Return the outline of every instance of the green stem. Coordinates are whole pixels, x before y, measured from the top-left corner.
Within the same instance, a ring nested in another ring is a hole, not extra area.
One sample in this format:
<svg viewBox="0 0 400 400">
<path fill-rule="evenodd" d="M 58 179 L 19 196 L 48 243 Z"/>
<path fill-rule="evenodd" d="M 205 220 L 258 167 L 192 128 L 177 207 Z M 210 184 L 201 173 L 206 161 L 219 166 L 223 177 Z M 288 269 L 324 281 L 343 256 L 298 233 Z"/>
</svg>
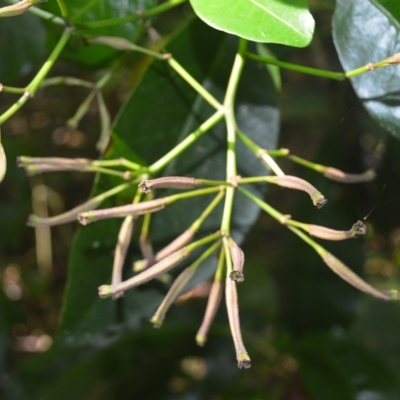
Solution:
<svg viewBox="0 0 400 400">
<path fill-rule="evenodd" d="M 288 154 L 286 157 L 295 162 L 306 167 L 316 171 L 320 173 L 325 173 L 327 169 L 327 167 L 322 165 L 311 162 L 294 155 Z"/>
<path fill-rule="evenodd" d="M 50 86 L 59 85 L 75 86 L 79 86 L 92 89 L 95 85 L 91 82 L 83 80 L 74 77 L 62 76 L 58 76 L 60 77 L 55 77 L 44 79 L 40 86 L 42 88 Z"/>
<path fill-rule="evenodd" d="M 51 21 L 52 22 L 58 25 L 64 26 L 66 25 L 65 21 L 61 18 L 51 13 L 39 8 L 35 7 L 30 7 L 27 11 L 45 20 Z M 19 1 L 7 0 L 9 3 L 14 4 L 18 2 Z"/>
<path fill-rule="evenodd" d="M 256 196 L 246 189 L 242 187 L 238 187 L 238 190 L 255 203 L 272 217 L 281 223 L 285 221 L 286 217 L 285 215 L 279 212 L 272 207 L 268 204 Z"/>
<path fill-rule="evenodd" d="M 0 84 L 0 92 L 10 93 L 17 94 L 23 94 L 27 91 L 26 90 L 25 88 L 18 88 L 14 87 L 4 86 Z"/>
<path fill-rule="evenodd" d="M 48 73 L 54 64 L 71 35 L 70 30 L 65 30 L 59 41 L 48 58 L 39 71 L 27 87 L 25 92 L 16 103 L 15 103 L 7 110 L 0 116 L 0 125 L 4 123 L 7 120 L 25 104 L 29 98 L 35 94 L 39 87 L 41 83 L 45 78 Z"/>
<path fill-rule="evenodd" d="M 121 159 L 111 160 L 97 160 L 93 161 L 92 165 L 96 166 L 111 167 L 115 167 L 113 166 L 120 167 L 126 167 L 132 170 L 136 171 L 143 167 L 140 165 L 135 163 L 128 160 L 124 158 L 119 158 Z"/>
<path fill-rule="evenodd" d="M 185 2 L 187 0 L 171 0 L 166 2 L 148 10 L 139 12 L 141 11 L 136 12 L 136 14 L 121 18 L 110 19 L 106 20 L 94 21 L 76 24 L 76 26 L 82 29 L 92 29 L 101 28 L 119 25 L 137 21 L 138 20 L 151 17 L 165 12 Z"/>
<path fill-rule="evenodd" d="M 245 56 L 250 59 L 267 64 L 278 66 L 278 67 L 295 71 L 306 74 L 328 78 L 338 80 L 342 80 L 346 78 L 346 74 L 343 72 L 335 72 L 318 69 L 302 66 L 290 63 L 277 60 L 272 58 L 264 57 L 257 55 L 252 53 L 246 52 Z"/>
<path fill-rule="evenodd" d="M 186 71 L 174 58 L 169 58 L 167 61 L 170 66 L 196 91 L 212 106 L 217 110 L 221 110 L 222 106 L 214 96 L 209 92 Z"/>
<path fill-rule="evenodd" d="M 165 205 L 168 205 L 176 201 L 188 198 L 196 197 L 198 196 L 205 195 L 218 192 L 221 189 L 217 187 L 213 187 L 211 188 L 210 188 L 195 190 L 177 194 L 169 196 L 164 198 L 165 202 Z"/>
<path fill-rule="evenodd" d="M 145 170 L 146 173 L 153 174 L 158 172 L 162 169 L 175 158 L 185 150 L 204 134 L 220 121 L 224 117 L 224 113 L 221 109 L 214 114 L 207 120 L 195 131 L 190 134 L 181 142 L 169 152 L 161 158 L 146 169 Z"/>
<path fill-rule="evenodd" d="M 285 175 L 282 170 L 271 156 L 270 152 L 267 150 L 262 148 L 255 143 L 246 135 L 238 130 L 237 129 L 237 134 L 244 144 L 254 153 L 256 157 L 261 158 L 268 168 L 274 172 L 277 176 L 281 176 Z M 285 156 L 288 153 L 286 152 Z M 278 152 L 281 153 L 281 151 Z"/>
<path fill-rule="evenodd" d="M 58 5 L 60 9 L 62 17 L 64 18 L 68 18 L 68 11 L 65 4 L 64 0 L 57 0 Z"/>
<path fill-rule="evenodd" d="M 236 123 L 234 109 L 234 102 L 239 81 L 244 65 L 245 60 L 243 54 L 245 51 L 247 44 L 246 40 L 240 39 L 238 51 L 236 55 L 229 80 L 224 101 L 224 105 L 226 110 L 225 116 L 227 131 L 227 154 L 226 177 L 227 182 L 229 182 L 236 177 L 237 173 L 236 160 Z M 235 189 L 232 187 L 228 187 L 226 191 L 226 195 L 223 214 L 221 224 L 221 231 L 229 234 L 231 218 L 233 207 L 234 195 Z"/>
<path fill-rule="evenodd" d="M 247 52 L 244 55 L 248 58 L 260 62 L 277 66 L 283 68 L 307 74 L 326 78 L 330 79 L 341 80 L 365 73 L 372 70 L 392 65 L 394 64 L 387 61 L 389 60 L 385 60 L 375 63 L 376 64 L 369 63 L 366 65 L 347 72 L 336 72 L 324 70 L 302 66 L 299 65 L 281 61 L 271 58 L 260 56 L 256 54 Z"/>
</svg>

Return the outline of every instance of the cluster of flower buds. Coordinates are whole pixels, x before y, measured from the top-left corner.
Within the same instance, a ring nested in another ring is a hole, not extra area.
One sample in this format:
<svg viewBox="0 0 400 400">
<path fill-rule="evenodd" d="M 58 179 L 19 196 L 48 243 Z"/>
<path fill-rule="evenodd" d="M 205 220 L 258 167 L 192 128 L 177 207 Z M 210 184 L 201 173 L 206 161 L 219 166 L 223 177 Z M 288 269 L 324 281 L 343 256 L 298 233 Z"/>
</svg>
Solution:
<svg viewBox="0 0 400 400">
<path fill-rule="evenodd" d="M 182 295 L 202 262 L 220 248 L 219 260 L 210 291 L 203 321 L 196 335 L 196 341 L 200 347 L 205 344 L 210 327 L 220 304 L 224 287 L 228 318 L 239 368 L 250 368 L 251 362 L 243 342 L 240 325 L 237 284 L 244 282 L 244 253 L 228 232 L 222 230 L 196 240 L 196 235 L 204 222 L 225 196 L 227 190 L 237 190 L 250 199 L 279 222 L 285 225 L 314 249 L 331 270 L 356 288 L 382 300 L 399 299 L 398 291 L 380 291 L 364 281 L 339 260 L 314 241 L 312 237 L 327 240 L 345 240 L 366 234 L 366 225 L 358 220 L 351 229 L 341 231 L 317 225 L 303 223 L 292 219 L 290 215 L 284 215 L 243 187 L 249 183 L 266 182 L 307 193 L 316 207 L 320 208 L 328 202 L 323 194 L 308 182 L 298 177 L 285 175 L 273 159 L 272 155 L 289 157 L 293 161 L 313 169 L 331 179 L 345 183 L 361 182 L 371 180 L 375 175 L 374 171 L 368 170 L 361 174 L 348 174 L 334 168 L 312 163 L 292 155 L 285 149 L 269 152 L 260 148 L 248 139 L 241 138 L 270 168 L 276 176 L 234 177 L 225 182 L 175 176 L 152 179 L 139 179 L 148 175 L 146 169 L 127 160 L 101 160 L 19 157 L 18 163 L 29 175 L 53 171 L 96 172 L 118 176 L 127 181 L 58 216 L 46 218 L 31 215 L 28 220 L 28 226 L 50 226 L 77 220 L 83 225 L 110 218 L 123 218 L 116 245 L 110 284 L 101 285 L 98 289 L 99 297 L 117 299 L 130 289 L 154 279 L 158 279 L 169 284 L 171 270 L 186 260 L 205 245 L 209 246 L 174 279 L 164 299 L 150 320 L 154 327 L 160 328 L 170 306 Z M 150 227 L 152 214 L 159 211 L 180 200 L 215 193 L 214 198 L 197 219 L 183 232 L 166 246 L 155 253 L 151 242 Z M 142 258 L 133 263 L 133 277 L 123 281 L 122 271 L 134 230 L 138 225 L 141 230 L 139 241 Z M 96 210 L 105 199 L 134 186 L 139 186 L 132 204 Z M 159 189 L 181 190 L 178 194 L 155 198 L 153 191 Z M 5 158 L 0 146 L 0 161 Z M 143 218 L 142 223 L 138 223 L 139 218 Z M 119 168 L 127 168 L 123 172 Z"/>
</svg>

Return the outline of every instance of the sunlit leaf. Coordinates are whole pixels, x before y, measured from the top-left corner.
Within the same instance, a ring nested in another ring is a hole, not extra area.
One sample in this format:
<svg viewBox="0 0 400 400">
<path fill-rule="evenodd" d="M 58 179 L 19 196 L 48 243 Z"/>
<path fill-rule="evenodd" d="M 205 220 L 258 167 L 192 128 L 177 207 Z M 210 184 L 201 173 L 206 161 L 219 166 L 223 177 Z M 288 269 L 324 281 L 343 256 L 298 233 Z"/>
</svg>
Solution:
<svg viewBox="0 0 400 400">
<path fill-rule="evenodd" d="M 308 10 L 307 1 L 303 0 L 242 0 L 233 2 L 229 0 L 210 1 L 208 0 L 190 0 L 196 14 L 206 23 L 215 28 L 256 42 L 273 43 L 278 43 L 298 47 L 304 47 L 308 45 L 312 39 L 314 28 L 314 21 Z"/>
</svg>

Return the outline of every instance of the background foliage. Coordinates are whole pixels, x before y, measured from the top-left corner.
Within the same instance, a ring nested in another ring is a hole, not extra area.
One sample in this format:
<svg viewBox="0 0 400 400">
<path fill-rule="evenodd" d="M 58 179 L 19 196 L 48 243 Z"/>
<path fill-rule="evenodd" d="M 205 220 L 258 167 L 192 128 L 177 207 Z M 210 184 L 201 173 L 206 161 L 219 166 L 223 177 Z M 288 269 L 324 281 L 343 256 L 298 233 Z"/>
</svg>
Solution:
<svg viewBox="0 0 400 400">
<path fill-rule="evenodd" d="M 250 399 L 398 399 L 400 395 L 400 364 L 398 359 L 400 311 L 397 303 L 382 303 L 356 291 L 331 273 L 316 254 L 280 225 L 258 212 L 249 201 L 236 202 L 232 233 L 246 252 L 246 282 L 240 286 L 240 306 L 243 332 L 253 364 L 251 370 L 237 370 L 224 306 L 220 310 L 206 346 L 199 349 L 193 339 L 205 309 L 205 298 L 197 296 L 173 306 L 161 330 L 154 330 L 148 321 L 167 290 L 159 281 L 130 291 L 118 303 L 98 299 L 97 286 L 108 279 L 119 225 L 113 220 L 82 228 L 66 225 L 52 230 L 52 261 L 50 271 L 37 267 L 34 231 L 24 225 L 31 208 L 31 191 L 44 183 L 50 190 L 49 207 L 55 214 L 81 203 L 92 193 L 104 191 L 116 182 L 114 178 L 94 178 L 81 173 L 60 173 L 28 178 L 13 163 L 17 155 L 30 155 L 98 158 L 95 147 L 99 134 L 98 108 L 94 102 L 77 128 L 65 127 L 88 92 L 83 88 L 61 86 L 41 89 L 32 101 L 2 126 L 2 141 L 8 157 L 8 172 L 0 188 L 0 267 L 2 290 L 0 294 L 0 386 L 7 399 Z M 330 199 L 326 209 L 317 212 L 301 195 L 268 186 L 267 201 L 299 220 L 342 229 L 367 216 L 368 237 L 325 246 L 376 286 L 399 288 L 400 217 L 397 205 L 399 194 L 399 66 L 381 69 L 341 82 L 259 64 L 248 60 L 239 88 L 236 104 L 238 125 L 265 148 L 287 147 L 296 155 L 350 172 L 360 172 L 369 167 L 377 168 L 377 179 L 370 183 L 346 186 L 324 180 L 321 176 L 285 160 L 279 161 L 286 172 L 309 180 Z M 285 61 L 327 70 L 346 71 L 383 59 L 399 51 L 400 17 L 396 1 L 361 0 L 311 1 L 309 14 L 306 2 L 298 0 L 263 2 L 271 8 L 258 8 L 250 1 L 224 15 L 219 8 L 226 3 L 194 0 L 190 3 L 203 22 L 195 17 L 187 3 L 147 22 L 163 36 L 167 50 L 220 101 L 223 96 L 237 44 L 234 33 L 259 42 L 256 51 Z M 210 107 L 163 62 L 130 54 L 103 90 L 107 105 L 116 122 L 105 158 L 123 157 L 153 163 L 210 115 Z M 96 82 L 121 54 L 103 45 L 86 46 L 82 36 L 90 34 L 118 36 L 150 45 L 143 19 L 105 28 L 89 26 L 97 21 L 128 17 L 138 10 L 152 9 L 157 1 L 122 1 L 68 1 L 71 23 L 80 28 L 68 44 L 50 75 L 70 75 Z M 0 19 L 0 83 L 22 87 L 30 81 L 62 32 L 59 26 L 27 13 L 13 19 Z M 163 172 L 223 179 L 225 166 L 222 123 Z M 209 198 L 163 210 L 154 220 L 153 237 L 156 246 L 161 247 L 194 220 Z M 246 148 L 238 146 L 239 174 L 262 174 L 261 167 Z M 15 100 L 12 94 L 1 94 L 1 110 L 6 110 Z M 271 38 L 262 36 L 261 23 L 268 14 Z M 56 1 L 48 1 L 41 8 L 60 16 Z M 131 247 L 127 260 L 127 277 L 132 260 L 139 258 L 137 248 Z M 287 32 L 273 16 L 275 12 L 288 17 Z M 206 264 L 195 282 L 200 282 L 213 274 Z M 285 15 L 288 6 L 297 7 L 295 15 Z M 203 230 L 216 230 L 213 220 Z M 124 203 L 121 196 L 107 204 Z"/>
</svg>

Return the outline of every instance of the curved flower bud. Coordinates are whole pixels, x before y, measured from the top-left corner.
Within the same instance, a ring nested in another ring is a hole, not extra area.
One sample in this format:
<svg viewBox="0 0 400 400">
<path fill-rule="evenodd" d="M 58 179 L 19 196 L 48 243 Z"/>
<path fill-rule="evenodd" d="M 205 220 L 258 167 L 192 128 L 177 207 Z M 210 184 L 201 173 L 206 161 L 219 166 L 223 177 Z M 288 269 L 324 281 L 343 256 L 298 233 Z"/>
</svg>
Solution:
<svg viewBox="0 0 400 400">
<path fill-rule="evenodd" d="M 215 280 L 212 284 L 207 303 L 205 314 L 201 325 L 196 335 L 196 342 L 199 346 L 203 347 L 206 341 L 209 329 L 217 311 L 221 301 L 222 293 L 222 285 L 221 281 Z"/>
<path fill-rule="evenodd" d="M 331 167 L 327 167 L 324 173 L 324 176 L 332 180 L 343 183 L 354 183 L 367 182 L 373 180 L 376 176 L 376 172 L 372 169 L 367 169 L 364 173 L 358 174 L 354 174 L 346 173 L 338 169 Z"/>
<path fill-rule="evenodd" d="M 383 292 L 375 288 L 369 284 L 356 274 L 341 261 L 334 256 L 330 253 L 325 250 L 326 249 L 321 248 L 318 252 L 322 258 L 329 268 L 343 279 L 353 286 L 362 291 L 370 295 L 385 301 L 391 300 L 391 297 Z"/>
<path fill-rule="evenodd" d="M 23 0 L 19 2 L 18 3 L 3 7 L 0 8 L 0 17 L 7 17 L 19 15 L 23 13 L 29 9 L 32 5 L 32 2 L 30 2 L 26 0 Z"/>
<path fill-rule="evenodd" d="M 232 261 L 233 269 L 229 276 L 230 279 L 235 281 L 239 283 L 244 281 L 243 269 L 245 258 L 244 253 L 240 247 L 230 238 L 229 241 L 229 250 Z"/>
<path fill-rule="evenodd" d="M 131 204 L 123 206 L 115 207 L 99 210 L 94 210 L 87 212 L 80 213 L 78 216 L 78 220 L 82 225 L 86 225 L 93 222 L 105 219 L 112 218 L 119 218 L 124 217 L 128 215 L 141 215 L 158 211 L 165 207 L 165 199 L 162 198 L 158 199 L 147 201 L 141 203 Z"/>
<path fill-rule="evenodd" d="M 303 191 L 309 194 L 313 202 L 318 208 L 322 208 L 327 202 L 324 196 L 312 185 L 308 182 L 300 178 L 293 176 L 286 175 L 284 176 L 279 176 L 269 177 L 265 179 L 268 182 L 274 183 L 280 186 L 292 189 Z"/>
<path fill-rule="evenodd" d="M 2 182 L 6 173 L 7 165 L 6 155 L 3 147 L 1 141 L 0 142 L 0 182 Z"/>
<path fill-rule="evenodd" d="M 201 184 L 201 182 L 195 178 L 175 176 L 170 176 L 149 180 L 144 180 L 138 185 L 140 190 L 144 193 L 148 193 L 155 189 L 159 188 L 170 189 L 176 189 L 181 190 L 192 189 Z"/>
<path fill-rule="evenodd" d="M 131 241 L 133 229 L 134 229 L 134 216 L 130 215 L 125 218 L 122 224 L 118 235 L 118 239 L 117 244 L 115 250 L 113 266 L 112 279 L 112 285 L 119 284 L 122 280 L 122 271 L 126 256 L 129 245 Z M 113 295 L 114 300 L 124 294 L 122 293 Z"/>
<path fill-rule="evenodd" d="M 230 278 L 226 278 L 225 292 L 226 298 L 226 305 L 227 309 L 230 328 L 234 343 L 239 368 L 244 368 L 246 369 L 251 367 L 251 362 L 245 347 L 243 341 L 241 333 L 239 316 L 238 301 L 236 282 L 231 280 Z"/>
<path fill-rule="evenodd" d="M 317 225 L 305 225 L 309 228 L 306 229 L 311 236 L 314 236 L 322 239 L 335 241 L 339 240 L 343 240 L 351 238 L 356 238 L 360 235 L 366 234 L 366 225 L 361 221 L 359 221 L 352 226 L 351 230 L 345 231 L 340 231 Z"/>
<path fill-rule="evenodd" d="M 165 315 L 169 308 L 178 297 L 183 289 L 193 276 L 197 269 L 197 265 L 192 266 L 185 269 L 178 276 L 175 280 L 164 299 L 159 307 L 156 312 L 150 320 L 155 328 L 160 328 L 163 322 Z"/>
</svg>

